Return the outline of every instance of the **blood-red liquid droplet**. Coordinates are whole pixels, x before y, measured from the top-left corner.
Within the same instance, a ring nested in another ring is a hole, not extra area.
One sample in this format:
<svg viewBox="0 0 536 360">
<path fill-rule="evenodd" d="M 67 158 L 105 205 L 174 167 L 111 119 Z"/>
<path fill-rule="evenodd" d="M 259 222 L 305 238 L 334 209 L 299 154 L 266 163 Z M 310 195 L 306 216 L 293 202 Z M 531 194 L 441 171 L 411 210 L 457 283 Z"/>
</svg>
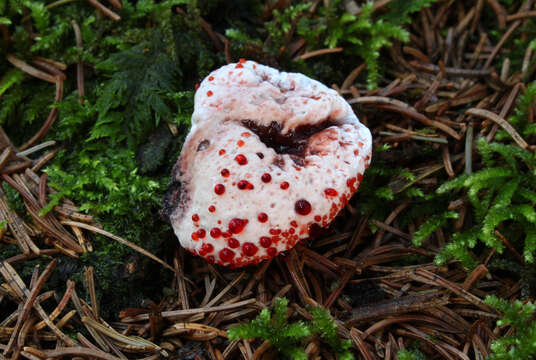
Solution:
<svg viewBox="0 0 536 360">
<path fill-rule="evenodd" d="M 279 229 L 270 229 L 269 232 L 271 235 L 279 235 L 281 232 L 281 230 Z"/>
<path fill-rule="evenodd" d="M 220 229 L 218 228 L 212 228 L 210 232 L 211 237 L 215 238 L 219 238 L 222 234 Z"/>
<path fill-rule="evenodd" d="M 229 238 L 228 241 L 228 246 L 231 248 L 238 248 L 240 245 L 239 241 L 237 239 L 233 238 Z"/>
<path fill-rule="evenodd" d="M 268 219 L 268 215 L 265 213 L 260 213 L 259 212 L 258 217 L 259 222 L 263 223 L 267 221 Z"/>
<path fill-rule="evenodd" d="M 220 157 L 221 156 L 225 154 L 226 152 L 226 150 L 224 149 L 220 149 L 219 152 Z"/>
<path fill-rule="evenodd" d="M 234 258 L 235 254 L 232 250 L 225 248 L 221 250 L 220 249 L 219 255 L 220 259 L 224 262 L 228 262 L 232 260 Z"/>
<path fill-rule="evenodd" d="M 298 226 L 297 222 L 294 220 L 293 219 L 290 223 L 291 226 L 296 227 Z"/>
<path fill-rule="evenodd" d="M 240 58 L 239 61 L 239 63 L 243 63 L 242 64 L 246 62 L 246 59 L 244 58 Z"/>
<path fill-rule="evenodd" d="M 197 222 L 199 221 L 199 217 L 198 214 L 193 214 L 192 216 L 192 220 L 193 222 Z"/>
<path fill-rule="evenodd" d="M 267 254 L 272 257 L 273 257 L 277 255 L 277 249 L 275 247 L 271 247 L 267 249 Z"/>
<path fill-rule="evenodd" d="M 254 186 L 246 180 L 241 180 L 237 183 L 237 187 L 241 190 L 250 190 L 254 189 Z"/>
<path fill-rule="evenodd" d="M 233 235 L 229 232 L 225 231 L 226 232 L 222 232 L 222 236 L 225 238 L 229 238 Z"/>
<path fill-rule="evenodd" d="M 261 177 L 262 182 L 267 183 L 269 183 L 270 182 L 272 177 L 271 176 L 269 173 L 264 173 Z"/>
<path fill-rule="evenodd" d="M 228 227 L 229 227 L 229 231 L 234 234 L 237 234 L 243 231 L 244 227 L 248 224 L 248 220 L 244 219 L 234 218 L 230 220 Z"/>
<path fill-rule="evenodd" d="M 246 156 L 243 155 L 243 154 L 239 154 L 235 157 L 235 161 L 240 165 L 246 165 L 248 162 Z"/>
<path fill-rule="evenodd" d="M 210 255 L 211 256 L 206 257 L 206 261 L 210 264 L 214 264 L 215 263 L 215 259 L 214 256 Z"/>
<path fill-rule="evenodd" d="M 202 249 L 207 253 L 209 253 L 213 251 L 214 249 L 213 245 L 209 243 L 206 243 L 202 245 Z"/>
<path fill-rule="evenodd" d="M 208 80 L 211 81 L 215 80 L 214 79 L 214 77 L 213 76 L 209 76 Z"/>
<path fill-rule="evenodd" d="M 360 183 L 363 179 L 363 174 L 358 174 L 357 177 L 357 179 Z"/>
<path fill-rule="evenodd" d="M 295 229 L 294 228 L 290 228 L 289 230 L 289 234 L 294 234 L 295 233 Z"/>
<path fill-rule="evenodd" d="M 203 229 L 199 229 L 197 233 L 199 238 L 203 239 L 203 237 L 204 239 L 206 235 L 206 231 Z"/>
<path fill-rule="evenodd" d="M 262 236 L 264 237 L 260 237 L 260 245 L 265 248 L 271 247 L 270 246 L 272 242 L 272 239 L 270 237 Z"/>
<path fill-rule="evenodd" d="M 253 243 L 247 242 L 243 244 L 242 249 L 244 254 L 248 256 L 253 256 L 257 253 L 258 249 Z"/>
<path fill-rule="evenodd" d="M 245 142 L 242 140 L 238 140 L 237 142 L 237 146 L 240 147 L 244 146 Z"/>
<path fill-rule="evenodd" d="M 335 189 L 331 188 L 326 188 L 324 191 L 324 193 L 328 196 L 337 196 L 338 194 L 338 193 Z"/>
<path fill-rule="evenodd" d="M 229 177 L 230 175 L 230 173 L 228 169 L 225 168 L 221 170 L 221 176 L 225 177 Z"/>
<path fill-rule="evenodd" d="M 213 93 L 210 89 L 208 92 L 207 90 L 207 96 L 210 97 L 214 94 Z"/>
<path fill-rule="evenodd" d="M 198 241 L 199 239 L 198 234 L 195 232 L 194 231 L 191 235 L 192 240 L 194 241 Z"/>
<path fill-rule="evenodd" d="M 314 218 L 315 221 L 320 222 L 322 219 L 320 215 L 316 215 Z"/>
<path fill-rule="evenodd" d="M 212 206 L 209 206 L 208 210 L 210 211 L 208 212 L 214 213 L 216 210 L 215 206 L 211 205 Z"/>
<path fill-rule="evenodd" d="M 285 181 L 281 183 L 280 186 L 281 189 L 285 190 L 289 188 L 289 183 Z"/>
<path fill-rule="evenodd" d="M 217 184 L 216 186 L 215 184 L 214 190 L 216 194 L 221 195 L 225 192 L 225 186 L 222 184 Z"/>
<path fill-rule="evenodd" d="M 243 65 L 239 63 L 239 64 L 236 65 L 235 68 L 243 68 Z"/>
<path fill-rule="evenodd" d="M 307 215 L 311 212 L 312 208 L 310 203 L 307 200 L 301 199 L 295 202 L 295 212 L 301 215 Z"/>
</svg>

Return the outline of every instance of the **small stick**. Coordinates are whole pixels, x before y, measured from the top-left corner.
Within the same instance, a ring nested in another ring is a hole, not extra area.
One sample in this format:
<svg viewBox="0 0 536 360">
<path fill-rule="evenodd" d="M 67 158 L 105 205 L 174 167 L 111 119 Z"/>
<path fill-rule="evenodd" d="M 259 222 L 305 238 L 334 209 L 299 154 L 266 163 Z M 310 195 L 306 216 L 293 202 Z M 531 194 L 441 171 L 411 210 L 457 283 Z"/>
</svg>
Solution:
<svg viewBox="0 0 536 360">
<path fill-rule="evenodd" d="M 72 221 L 62 221 L 61 223 L 64 225 L 74 226 L 88 230 L 103 235 L 112 239 L 135 250 L 144 255 L 159 263 L 165 267 L 173 272 L 177 271 L 172 267 L 154 255 L 142 248 L 131 242 L 113 234 L 106 231 L 90 225 L 84 223 Z M 77 247 L 79 246 L 77 243 Z"/>
<path fill-rule="evenodd" d="M 117 21 L 121 20 L 120 16 L 111 10 L 106 7 L 97 0 L 86 0 L 89 2 L 98 10 L 102 12 L 105 15 L 112 19 L 112 20 Z"/>
<path fill-rule="evenodd" d="M 337 53 L 343 51 L 343 47 L 338 47 L 336 48 L 329 48 L 321 49 L 305 53 L 294 58 L 294 61 L 301 60 L 305 60 L 316 56 L 334 53 Z"/>
<path fill-rule="evenodd" d="M 77 84 L 79 99 L 80 102 L 83 106 L 84 102 L 85 91 L 84 84 L 84 78 L 83 63 L 81 59 L 77 64 Z M 76 44 L 77 48 L 81 50 L 83 47 L 82 42 L 82 38 L 80 29 L 78 23 L 73 18 L 72 25 L 75 35 Z"/>
<path fill-rule="evenodd" d="M 51 83 L 56 83 L 57 81 L 56 77 L 35 68 L 11 54 L 7 54 L 6 58 L 11 64 L 28 74 L 32 76 Z"/>
<path fill-rule="evenodd" d="M 15 154 L 19 157 L 29 155 L 31 154 L 38 151 L 50 146 L 54 146 L 57 142 L 53 140 L 50 140 L 34 146 L 23 151 L 21 151 Z"/>
<path fill-rule="evenodd" d="M 504 130 L 508 132 L 514 140 L 521 148 L 526 149 L 528 148 L 528 144 L 519 134 L 513 127 L 512 125 L 503 118 L 488 110 L 481 109 L 475 108 L 471 108 L 466 111 L 466 114 L 478 117 L 485 118 L 494 122 L 501 126 Z"/>
<path fill-rule="evenodd" d="M 473 140 L 473 126 L 470 124 L 467 129 L 466 133 L 465 150 L 465 173 L 467 174 L 471 174 L 472 172 L 472 162 Z"/>
<path fill-rule="evenodd" d="M 506 17 L 506 22 L 509 22 L 518 20 L 522 20 L 533 17 L 536 17 L 536 10 L 532 10 L 534 11 L 523 11 L 510 15 Z"/>
<path fill-rule="evenodd" d="M 64 82 L 67 78 L 65 74 L 60 70 L 47 62 L 42 61 L 37 59 L 33 59 L 32 62 L 35 65 L 48 72 L 49 73 L 53 74 L 53 76 L 60 77 Z"/>
</svg>

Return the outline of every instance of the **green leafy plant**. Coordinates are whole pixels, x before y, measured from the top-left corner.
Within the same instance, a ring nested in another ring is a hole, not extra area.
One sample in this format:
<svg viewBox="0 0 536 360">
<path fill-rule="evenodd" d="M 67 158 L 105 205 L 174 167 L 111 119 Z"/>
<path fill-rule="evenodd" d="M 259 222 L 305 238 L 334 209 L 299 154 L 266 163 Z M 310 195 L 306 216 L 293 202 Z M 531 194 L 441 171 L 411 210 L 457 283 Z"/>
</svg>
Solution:
<svg viewBox="0 0 536 360">
<path fill-rule="evenodd" d="M 498 231 L 515 243 L 524 242 L 523 256 L 527 262 L 533 262 L 536 248 L 536 213 L 534 206 L 536 199 L 536 177 L 534 171 L 536 159 L 532 152 L 522 149 L 517 146 L 499 143 L 489 143 L 484 139 L 480 139 L 477 143 L 478 150 L 482 156 L 485 167 L 477 172 L 470 174 L 465 174 L 440 186 L 437 190 L 437 194 L 445 194 L 464 189 L 473 211 L 473 225 L 460 233 L 453 234 L 452 241 L 448 243 L 435 261 L 442 264 L 451 257 L 461 261 L 468 267 L 473 267 L 475 264 L 469 251 L 478 244 L 478 240 L 501 253 L 505 246 L 497 234 Z M 446 218 L 456 216 L 450 212 L 430 218 L 417 233 L 417 245 L 424 236 L 439 227 L 446 224 Z M 509 226 L 500 226 L 507 222 Z M 519 238 L 524 233 L 524 239 Z"/>
<path fill-rule="evenodd" d="M 411 349 L 409 350 L 401 350 L 397 352 L 397 356 L 399 360 L 425 360 L 426 358 L 422 352 L 417 349 Z"/>
<path fill-rule="evenodd" d="M 512 335 L 500 338 L 494 341 L 491 346 L 492 354 L 487 358 L 490 360 L 526 360 L 533 359 L 534 354 L 536 354 L 536 321 L 534 321 L 534 317 L 536 306 L 533 302 L 522 302 L 518 300 L 511 303 L 504 299 L 499 298 L 495 296 L 488 296 L 485 300 L 487 304 L 492 306 L 504 314 L 502 319 L 497 321 L 497 326 L 511 326 L 517 331 Z"/>
<path fill-rule="evenodd" d="M 288 322 L 289 314 L 288 299 L 284 298 L 275 298 L 273 313 L 267 309 L 263 309 L 259 315 L 253 321 L 232 327 L 228 332 L 228 337 L 233 340 L 236 339 L 248 339 L 259 338 L 269 341 L 280 353 L 297 360 L 308 359 L 302 345 L 304 341 L 312 336 L 316 335 L 331 346 L 333 350 L 337 352 L 339 359 L 347 360 L 354 359 L 352 353 L 348 350 L 351 345 L 351 341 L 347 340 L 342 340 L 337 333 L 337 326 L 327 309 L 316 307 L 310 310 L 313 316 L 313 320 L 309 322 L 298 321 L 291 323 Z"/>
</svg>

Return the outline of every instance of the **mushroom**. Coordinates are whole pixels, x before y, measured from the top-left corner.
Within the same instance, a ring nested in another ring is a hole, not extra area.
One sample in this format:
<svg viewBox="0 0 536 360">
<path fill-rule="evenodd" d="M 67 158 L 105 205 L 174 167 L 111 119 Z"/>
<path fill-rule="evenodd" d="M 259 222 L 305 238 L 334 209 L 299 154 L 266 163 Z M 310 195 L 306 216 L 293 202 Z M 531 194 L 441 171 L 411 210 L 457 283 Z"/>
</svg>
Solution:
<svg viewBox="0 0 536 360">
<path fill-rule="evenodd" d="M 192 253 L 203 257 L 209 262 L 233 267 L 254 264 L 290 249 L 301 240 L 309 237 L 312 227 L 327 227 L 357 190 L 370 161 L 372 141 L 370 131 L 360 123 L 347 102 L 333 90 L 301 74 L 282 72 L 255 62 L 242 60 L 238 63 L 228 64 L 213 72 L 202 81 L 196 93 L 192 125 L 179 158 L 172 172 L 172 180 L 164 201 L 164 213 L 168 216 L 181 245 Z"/>
</svg>

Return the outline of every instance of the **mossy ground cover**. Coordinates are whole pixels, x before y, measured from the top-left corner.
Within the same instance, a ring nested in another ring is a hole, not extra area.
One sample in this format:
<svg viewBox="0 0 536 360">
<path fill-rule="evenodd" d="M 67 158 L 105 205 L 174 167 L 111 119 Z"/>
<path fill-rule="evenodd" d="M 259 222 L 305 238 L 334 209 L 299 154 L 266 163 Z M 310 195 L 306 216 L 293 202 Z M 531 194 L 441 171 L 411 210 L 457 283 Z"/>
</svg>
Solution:
<svg viewBox="0 0 536 360">
<path fill-rule="evenodd" d="M 198 358 L 277 358 L 282 355 L 313 358 L 356 357 L 413 359 L 456 358 L 531 359 L 536 352 L 536 326 L 534 320 L 536 228 L 536 141 L 536 39 L 533 1 L 432 0 L 352 1 L 169 0 L 165 1 L 0 0 L 0 123 L 7 137 L 0 136 L 1 221 L 0 354 L 12 357 L 92 356 Z M 374 159 L 357 194 L 330 228 L 312 240 L 266 264 L 236 271 L 212 266 L 185 253 L 159 213 L 171 170 L 189 128 L 196 83 L 214 69 L 244 57 L 287 71 L 298 71 L 332 86 L 351 103 L 361 120 L 371 128 L 374 138 Z M 131 248 L 137 244 L 171 265 L 175 273 Z M 130 247 L 103 235 L 101 229 L 130 241 Z M 53 325 L 36 325 L 57 307 Z M 47 145 L 21 157 L 14 154 L 39 144 Z M 254 319 L 258 320 L 228 333 L 234 324 Z M 105 320 L 112 328 L 98 328 Z"/>
</svg>

